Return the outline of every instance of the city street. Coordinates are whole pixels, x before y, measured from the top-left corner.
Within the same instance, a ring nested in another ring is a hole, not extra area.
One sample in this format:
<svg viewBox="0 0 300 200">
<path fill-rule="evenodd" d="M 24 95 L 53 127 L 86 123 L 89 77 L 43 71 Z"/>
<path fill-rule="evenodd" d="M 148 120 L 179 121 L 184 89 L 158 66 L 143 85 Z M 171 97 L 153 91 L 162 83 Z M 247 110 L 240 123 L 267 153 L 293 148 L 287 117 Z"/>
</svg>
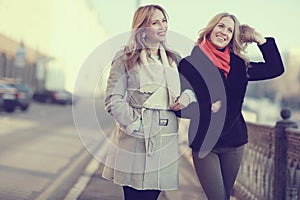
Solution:
<svg viewBox="0 0 300 200">
<path fill-rule="evenodd" d="M 77 179 L 92 157 L 89 152 L 85 149 L 82 141 L 76 131 L 72 114 L 72 106 L 68 106 L 45 104 L 32 103 L 28 112 L 22 112 L 18 110 L 13 113 L 0 112 L 0 189 L 0 199 L 10 200 L 11 199 L 31 199 L 62 199 Z M 102 144 L 85 139 L 84 141 L 91 151 L 97 149 Z M 79 101 L 75 108 L 81 111 L 84 120 L 86 106 L 86 101 Z M 85 122 L 86 128 L 81 126 L 81 130 L 88 134 L 94 132 L 93 127 L 88 125 L 90 121 L 86 118 Z"/>
</svg>

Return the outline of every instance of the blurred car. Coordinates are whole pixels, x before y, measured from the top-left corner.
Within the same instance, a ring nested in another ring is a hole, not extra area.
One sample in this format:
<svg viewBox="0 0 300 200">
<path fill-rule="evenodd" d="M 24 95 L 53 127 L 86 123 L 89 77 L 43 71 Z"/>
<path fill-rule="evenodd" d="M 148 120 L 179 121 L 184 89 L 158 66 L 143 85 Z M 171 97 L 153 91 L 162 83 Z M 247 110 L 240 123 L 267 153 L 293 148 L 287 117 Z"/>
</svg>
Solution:
<svg viewBox="0 0 300 200">
<path fill-rule="evenodd" d="M 0 81 L 0 109 L 3 110 L 7 112 L 13 112 L 17 106 L 17 90 L 15 87 L 11 86 L 6 82 L 2 81 Z"/>
<path fill-rule="evenodd" d="M 13 83 L 9 83 L 9 85 L 16 88 L 17 90 L 17 106 L 23 111 L 29 110 L 27 109 L 29 108 L 32 98 L 32 90 L 27 84 L 20 82 L 17 82 Z"/>
<path fill-rule="evenodd" d="M 40 90 L 36 91 L 33 95 L 33 99 L 38 102 L 46 103 L 63 104 L 61 105 L 71 104 L 73 103 L 72 98 L 72 94 L 69 92 L 65 90 L 51 90 L 43 89 L 45 90 Z"/>
</svg>

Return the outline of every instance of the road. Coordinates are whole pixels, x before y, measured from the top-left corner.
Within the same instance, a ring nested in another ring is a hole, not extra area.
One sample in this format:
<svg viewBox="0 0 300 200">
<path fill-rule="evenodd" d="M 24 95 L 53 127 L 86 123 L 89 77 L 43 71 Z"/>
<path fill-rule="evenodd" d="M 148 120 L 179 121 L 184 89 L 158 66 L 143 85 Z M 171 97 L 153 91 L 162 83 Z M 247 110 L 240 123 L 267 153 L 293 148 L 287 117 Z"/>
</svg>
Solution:
<svg viewBox="0 0 300 200">
<path fill-rule="evenodd" d="M 72 113 L 72 106 L 67 106 L 33 103 L 28 112 L 17 111 L 13 113 L 0 112 L 0 199 L 10 200 L 13 199 L 23 200 L 42 199 L 63 199 L 67 192 L 80 175 L 92 157 L 92 153 L 98 151 L 101 142 L 97 142 L 90 136 L 95 134 L 98 131 L 93 123 L 96 120 L 90 120 L 89 113 L 93 106 L 89 100 L 78 101 Z M 95 115 L 101 116 L 101 112 Z M 83 132 L 85 136 L 80 136 Z"/>
</svg>

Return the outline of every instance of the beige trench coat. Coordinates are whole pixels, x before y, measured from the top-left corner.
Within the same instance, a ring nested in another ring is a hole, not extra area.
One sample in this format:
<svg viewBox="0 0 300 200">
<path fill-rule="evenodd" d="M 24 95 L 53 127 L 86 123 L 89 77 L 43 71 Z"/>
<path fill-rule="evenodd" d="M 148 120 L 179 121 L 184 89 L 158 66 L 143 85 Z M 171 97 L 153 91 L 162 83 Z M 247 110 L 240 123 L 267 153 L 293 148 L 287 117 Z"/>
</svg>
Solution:
<svg viewBox="0 0 300 200">
<path fill-rule="evenodd" d="M 116 125 L 111 136 L 110 146 L 107 153 L 105 165 L 102 175 L 105 178 L 111 180 L 120 185 L 124 185 L 143 190 L 147 189 L 170 190 L 174 190 L 178 188 L 178 159 L 179 155 L 178 148 L 178 122 L 174 112 L 169 110 L 157 109 L 149 109 L 145 108 L 148 98 L 151 94 L 142 93 L 138 90 L 139 84 L 138 68 L 134 68 L 127 73 L 123 62 L 120 59 L 112 64 L 107 86 L 105 101 L 105 107 L 108 113 L 112 115 L 116 122 Z M 154 134 L 146 136 L 146 130 L 151 131 L 155 130 Z M 137 128 L 132 128 L 138 124 Z"/>
</svg>

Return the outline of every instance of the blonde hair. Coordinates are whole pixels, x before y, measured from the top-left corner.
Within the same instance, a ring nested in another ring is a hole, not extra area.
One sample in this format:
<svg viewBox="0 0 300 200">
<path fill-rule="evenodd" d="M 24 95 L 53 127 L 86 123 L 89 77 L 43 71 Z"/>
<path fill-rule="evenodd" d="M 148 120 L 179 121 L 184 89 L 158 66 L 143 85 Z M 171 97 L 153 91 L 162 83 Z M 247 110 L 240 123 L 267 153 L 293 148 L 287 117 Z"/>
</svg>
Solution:
<svg viewBox="0 0 300 200">
<path fill-rule="evenodd" d="M 143 31 L 146 29 L 150 22 L 151 18 L 155 11 L 156 10 L 160 10 L 163 14 L 167 20 L 168 16 L 166 12 L 161 6 L 157 5 L 145 5 L 147 6 L 142 6 L 140 7 L 135 11 L 132 23 L 132 29 L 130 37 L 127 44 L 124 48 L 124 51 L 123 58 L 126 64 L 126 69 L 128 70 L 132 69 L 135 63 L 140 62 L 139 58 L 140 54 L 143 49 L 146 49 L 148 55 L 150 55 L 150 50 L 147 45 L 143 39 Z M 173 61 L 178 62 L 176 58 L 176 54 L 172 52 L 167 48 L 165 43 L 161 43 L 165 50 L 170 63 Z"/>
<path fill-rule="evenodd" d="M 207 39 L 214 28 L 219 22 L 222 18 L 226 17 L 230 17 L 234 22 L 234 29 L 233 36 L 229 44 L 230 51 L 242 58 L 247 64 L 249 62 L 249 58 L 244 54 L 246 53 L 245 50 L 246 46 L 242 40 L 241 39 L 240 27 L 240 23 L 237 18 L 233 15 L 225 12 L 226 13 L 220 13 L 215 16 L 208 22 L 207 26 L 199 31 L 199 36 L 197 40 L 197 45 L 202 41 Z"/>
</svg>

